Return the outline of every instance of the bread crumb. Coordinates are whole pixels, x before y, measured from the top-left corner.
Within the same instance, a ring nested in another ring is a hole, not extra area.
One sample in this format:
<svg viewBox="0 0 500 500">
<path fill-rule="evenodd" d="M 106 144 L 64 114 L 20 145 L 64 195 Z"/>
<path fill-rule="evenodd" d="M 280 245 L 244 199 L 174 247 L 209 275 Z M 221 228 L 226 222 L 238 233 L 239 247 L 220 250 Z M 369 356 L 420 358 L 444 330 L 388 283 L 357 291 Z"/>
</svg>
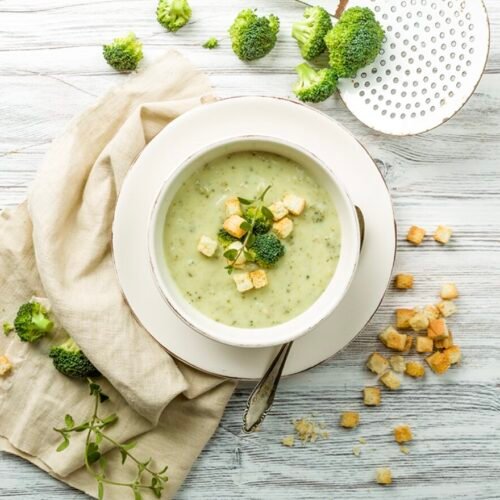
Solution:
<svg viewBox="0 0 500 500">
<path fill-rule="evenodd" d="M 411 226 L 407 234 L 407 240 L 416 246 L 417 246 L 421 244 L 424 238 L 426 233 L 425 229 L 421 228 L 417 226 Z"/>
<path fill-rule="evenodd" d="M 441 288 L 440 295 L 442 299 L 449 300 L 457 298 L 459 295 L 458 290 L 455 284 L 453 283 L 446 283 L 448 284 L 443 284 Z"/>
<path fill-rule="evenodd" d="M 380 468 L 376 470 L 376 480 L 378 484 L 383 485 L 388 485 L 392 483 L 392 474 L 390 469 L 388 468 Z"/>
<path fill-rule="evenodd" d="M 412 274 L 401 274 L 403 273 L 396 275 L 395 280 L 395 287 L 398 289 L 402 289 L 402 290 L 414 288 L 413 287 L 414 278 Z"/>
<path fill-rule="evenodd" d="M 394 372 L 390 370 L 389 370 L 383 374 L 380 378 L 380 381 L 388 388 L 392 390 L 396 390 L 400 388 L 401 383 L 400 379 L 396 376 Z"/>
<path fill-rule="evenodd" d="M 402 445 L 400 447 L 400 451 L 405 454 L 408 455 L 410 451 L 409 447 Z"/>
<path fill-rule="evenodd" d="M 364 444 L 366 444 L 367 441 L 366 440 L 364 437 L 360 437 L 359 439 L 359 443 Z"/>
<path fill-rule="evenodd" d="M 409 321 L 411 317 L 415 314 L 415 309 L 399 308 L 395 310 L 396 318 L 396 327 L 400 329 L 407 329 L 411 328 Z"/>
<path fill-rule="evenodd" d="M 394 355 L 389 358 L 389 360 L 390 364 L 393 370 L 398 373 L 402 373 L 404 372 L 406 367 L 406 363 L 404 357 L 400 355 Z"/>
<path fill-rule="evenodd" d="M 419 362 L 414 361 L 410 361 L 406 364 L 406 368 L 405 373 L 410 376 L 415 378 L 419 378 L 423 377 L 425 373 L 425 369 L 423 365 Z"/>
<path fill-rule="evenodd" d="M 358 457 L 359 455 L 360 457 L 361 451 L 361 447 L 359 446 L 354 446 L 352 449 L 353 454 Z"/>
<path fill-rule="evenodd" d="M 11 373 L 12 369 L 12 365 L 10 361 L 7 356 L 1 354 L 0 359 L 0 377 L 2 377 L 6 376 Z"/>
<path fill-rule="evenodd" d="M 363 398 L 365 406 L 379 406 L 381 402 L 381 390 L 377 387 L 365 387 L 363 390 Z"/>
<path fill-rule="evenodd" d="M 436 230 L 434 234 L 434 240 L 442 244 L 447 244 L 449 241 L 451 237 L 452 233 L 452 229 L 448 227 L 441 225 L 439 225 Z"/>
<path fill-rule="evenodd" d="M 298 419 L 293 421 L 294 429 L 298 438 L 304 443 L 310 442 L 312 443 L 316 442 L 318 438 L 323 438 L 325 439 L 329 437 L 329 433 L 321 429 L 325 427 L 324 424 L 319 424 L 313 421 L 303 417 L 304 418 Z"/>
<path fill-rule="evenodd" d="M 379 375 L 383 373 L 389 366 L 389 363 L 385 357 L 379 353 L 375 352 L 370 355 L 367 361 L 366 365 L 369 370 Z"/>
<path fill-rule="evenodd" d="M 413 438 L 411 429 L 409 425 L 404 424 L 402 425 L 396 426 L 393 430 L 396 442 L 401 443 L 407 442 L 412 440 Z"/>
<path fill-rule="evenodd" d="M 360 418 L 359 413 L 355 412 L 345 412 L 341 414 L 340 425 L 341 427 L 348 428 L 356 428 L 359 424 Z"/>
<path fill-rule="evenodd" d="M 282 438 L 281 443 L 284 446 L 289 447 L 293 447 L 295 443 L 295 439 L 294 436 L 290 435 Z"/>
</svg>

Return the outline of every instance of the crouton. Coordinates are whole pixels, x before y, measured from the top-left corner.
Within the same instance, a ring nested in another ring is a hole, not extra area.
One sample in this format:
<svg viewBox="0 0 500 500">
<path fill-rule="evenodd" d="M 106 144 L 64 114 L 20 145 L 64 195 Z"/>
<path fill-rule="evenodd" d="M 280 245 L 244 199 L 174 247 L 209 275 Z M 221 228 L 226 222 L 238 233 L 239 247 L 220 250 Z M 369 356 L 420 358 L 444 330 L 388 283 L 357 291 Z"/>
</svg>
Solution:
<svg viewBox="0 0 500 500">
<path fill-rule="evenodd" d="M 451 300 L 444 300 L 437 304 L 437 308 L 438 308 L 442 316 L 446 318 L 454 314 L 457 310 L 456 304 Z"/>
<path fill-rule="evenodd" d="M 433 345 L 434 343 L 432 339 L 428 337 L 422 336 L 417 336 L 416 343 L 416 349 L 417 353 L 432 353 L 433 351 Z"/>
<path fill-rule="evenodd" d="M 388 468 L 380 468 L 376 470 L 376 482 L 381 485 L 388 485 L 392 483 L 392 474 L 390 469 Z"/>
<path fill-rule="evenodd" d="M 286 217 L 277 222 L 274 222 L 272 227 L 274 232 L 276 233 L 279 238 L 284 239 L 290 235 L 293 230 L 294 223 L 290 218 Z"/>
<path fill-rule="evenodd" d="M 443 284 L 441 288 L 440 295 L 442 299 L 448 300 L 457 298 L 459 296 L 457 286 L 453 283 L 446 283 L 448 284 Z"/>
<path fill-rule="evenodd" d="M 431 320 L 429 323 L 429 327 L 427 333 L 428 337 L 434 340 L 438 340 L 446 338 L 449 336 L 449 331 L 445 319 L 441 318 L 436 320 Z"/>
<path fill-rule="evenodd" d="M 395 278 L 395 287 L 398 289 L 409 289 L 413 288 L 413 283 L 414 279 L 413 275 L 409 274 L 398 274 Z"/>
<path fill-rule="evenodd" d="M 412 329 L 416 332 L 422 331 L 427 329 L 429 325 L 429 320 L 428 318 L 423 311 L 418 311 L 409 319 L 409 323 Z"/>
<path fill-rule="evenodd" d="M 278 221 L 282 219 L 286 216 L 287 216 L 289 212 L 283 202 L 279 201 L 272 203 L 269 207 L 268 207 L 271 212 L 273 216 L 274 221 Z"/>
<path fill-rule="evenodd" d="M 450 347 L 444 351 L 445 353 L 448 357 L 452 365 L 458 363 L 461 359 L 461 350 L 459 346 L 457 345 L 453 345 L 455 346 Z"/>
<path fill-rule="evenodd" d="M 424 376 L 425 372 L 425 369 L 423 365 L 419 362 L 413 361 L 409 361 L 406 365 L 405 373 L 410 376 L 415 378 L 419 378 Z"/>
<path fill-rule="evenodd" d="M 400 355 L 394 355 L 389 358 L 389 361 L 392 369 L 396 372 L 398 373 L 402 373 L 405 371 L 406 363 L 405 359 Z"/>
<path fill-rule="evenodd" d="M 232 215 L 236 215 L 241 216 L 242 212 L 240 202 L 238 198 L 233 196 L 234 197 L 227 198 L 225 201 L 225 213 L 227 218 L 231 217 Z"/>
<path fill-rule="evenodd" d="M 390 370 L 389 370 L 383 374 L 380 378 L 380 381 L 388 388 L 392 390 L 396 390 L 400 387 L 401 383 L 400 379 L 396 376 L 394 372 Z"/>
<path fill-rule="evenodd" d="M 261 269 L 257 270 L 249 273 L 254 287 L 255 288 L 257 289 L 265 287 L 268 283 L 266 271 Z"/>
<path fill-rule="evenodd" d="M 423 314 L 430 320 L 439 318 L 441 314 L 437 306 L 433 305 L 426 305 L 423 310 Z"/>
<path fill-rule="evenodd" d="M 413 438 L 411 429 L 409 425 L 398 425 L 400 426 L 396 426 L 393 430 L 394 434 L 394 437 L 397 443 L 404 443 L 412 440 Z"/>
<path fill-rule="evenodd" d="M 387 348 L 398 351 L 404 351 L 406 346 L 407 338 L 407 334 L 401 334 L 395 329 L 392 326 L 388 326 L 379 336 L 380 340 Z"/>
<path fill-rule="evenodd" d="M 234 267 L 241 267 L 246 263 L 246 259 L 244 251 L 239 252 L 243 247 L 243 243 L 239 241 L 235 241 L 229 245 L 226 249 L 226 251 L 232 250 L 236 250 L 237 254 L 237 258 L 235 261 L 228 259 L 228 262 L 233 263 Z"/>
<path fill-rule="evenodd" d="M 358 426 L 360 418 L 359 413 L 355 412 L 344 412 L 341 414 L 340 425 L 341 426 L 345 428 L 354 428 Z"/>
<path fill-rule="evenodd" d="M 375 352 L 369 356 L 368 360 L 366 365 L 369 370 L 379 375 L 383 373 L 389 366 L 389 363 L 386 358 L 379 353 Z"/>
<path fill-rule="evenodd" d="M 297 216 L 301 214 L 305 207 L 305 199 L 293 194 L 286 194 L 283 199 L 283 203 L 290 213 Z"/>
<path fill-rule="evenodd" d="M 226 219 L 223 225 L 224 230 L 234 237 L 238 239 L 245 235 L 247 231 L 240 226 L 246 221 L 241 216 L 237 215 L 233 215 Z"/>
<path fill-rule="evenodd" d="M 254 287 L 252 280 L 248 272 L 241 272 L 239 273 L 234 273 L 232 276 L 234 281 L 235 281 L 238 292 L 243 293 L 250 290 Z"/>
<path fill-rule="evenodd" d="M 381 402 L 381 390 L 377 387 L 365 387 L 363 390 L 363 401 L 366 406 L 379 406 Z"/>
<path fill-rule="evenodd" d="M 408 241 L 417 246 L 421 244 L 424 238 L 426 233 L 425 229 L 421 228 L 417 226 L 411 226 L 407 234 L 407 241 Z"/>
<path fill-rule="evenodd" d="M 12 365 L 9 359 L 5 355 L 1 355 L 0 358 L 0 377 L 6 376 L 10 373 L 12 369 Z"/>
<path fill-rule="evenodd" d="M 403 352 L 409 352 L 413 344 L 413 336 L 409 335 L 407 335 L 407 340 L 406 338 L 405 346 Z"/>
<path fill-rule="evenodd" d="M 447 349 L 453 346 L 453 338 L 452 333 L 453 332 L 449 331 L 449 336 L 443 339 L 439 339 L 434 341 L 434 348 L 439 350 L 446 349 Z"/>
<path fill-rule="evenodd" d="M 294 436 L 290 435 L 282 438 L 281 443 L 283 446 L 292 447 L 293 447 L 295 443 L 295 439 Z"/>
<path fill-rule="evenodd" d="M 217 249 L 217 242 L 211 238 L 207 236 L 203 235 L 200 239 L 197 248 L 199 252 L 207 257 L 212 257 L 215 253 Z"/>
<path fill-rule="evenodd" d="M 434 240 L 442 244 L 446 244 L 450 240 L 452 233 L 452 229 L 448 227 L 441 225 L 439 225 L 436 230 L 434 234 Z"/>
<path fill-rule="evenodd" d="M 441 374 L 447 371 L 450 367 L 451 363 L 449 354 L 445 352 L 440 352 L 438 351 L 431 355 L 426 358 L 426 361 L 434 372 L 437 374 Z"/>
<path fill-rule="evenodd" d="M 395 310 L 396 318 L 396 327 L 400 329 L 407 329 L 411 328 L 409 320 L 415 313 L 414 309 L 399 308 Z"/>
</svg>

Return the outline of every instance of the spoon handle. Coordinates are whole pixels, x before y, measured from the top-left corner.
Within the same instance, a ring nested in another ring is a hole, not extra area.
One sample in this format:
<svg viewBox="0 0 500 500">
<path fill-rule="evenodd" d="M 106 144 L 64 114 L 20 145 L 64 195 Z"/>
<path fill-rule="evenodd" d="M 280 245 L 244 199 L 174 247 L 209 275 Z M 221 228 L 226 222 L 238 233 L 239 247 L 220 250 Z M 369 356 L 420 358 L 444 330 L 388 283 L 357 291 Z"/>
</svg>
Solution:
<svg viewBox="0 0 500 500">
<path fill-rule="evenodd" d="M 272 405 L 285 363 L 291 348 L 293 341 L 283 345 L 274 359 L 263 377 L 253 390 L 248 400 L 243 419 L 243 430 L 248 433 L 256 430 L 258 426 L 262 423 Z"/>
</svg>

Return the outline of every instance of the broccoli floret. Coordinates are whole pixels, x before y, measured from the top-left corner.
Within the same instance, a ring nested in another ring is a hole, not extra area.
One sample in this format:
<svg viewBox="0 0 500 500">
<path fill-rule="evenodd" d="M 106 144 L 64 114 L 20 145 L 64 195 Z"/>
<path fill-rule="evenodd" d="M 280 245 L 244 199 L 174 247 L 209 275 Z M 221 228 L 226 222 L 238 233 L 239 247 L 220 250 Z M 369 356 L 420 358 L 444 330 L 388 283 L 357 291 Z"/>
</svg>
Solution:
<svg viewBox="0 0 500 500">
<path fill-rule="evenodd" d="M 14 330 L 14 326 L 10 323 L 7 322 L 3 323 L 3 331 L 6 336 L 7 336 Z"/>
<path fill-rule="evenodd" d="M 57 346 L 53 346 L 48 354 L 53 360 L 54 367 L 60 372 L 68 377 L 83 378 L 99 376 L 100 373 L 81 350 L 72 338 L 70 338 L 63 343 Z"/>
<path fill-rule="evenodd" d="M 332 70 L 328 68 L 321 69 L 317 71 L 306 63 L 302 63 L 296 67 L 299 78 L 297 82 L 293 85 L 293 90 L 295 94 L 301 101 L 317 103 L 323 101 L 332 95 L 336 88 L 338 79 L 336 73 Z"/>
<path fill-rule="evenodd" d="M 209 49 L 213 49 L 217 47 L 219 43 L 217 39 L 214 37 L 210 37 L 202 46 L 205 48 Z"/>
<path fill-rule="evenodd" d="M 324 39 L 325 36 L 332 27 L 332 22 L 330 16 L 325 9 L 319 6 L 305 8 L 303 20 L 295 22 L 292 26 L 292 35 L 297 41 L 303 57 L 308 60 L 312 59 L 323 53 L 326 49 L 326 45 Z"/>
<path fill-rule="evenodd" d="M 268 232 L 271 228 L 272 224 L 272 219 L 268 218 L 258 207 L 252 206 L 246 209 L 244 213 L 244 218 L 250 223 L 255 217 L 255 221 L 253 229 L 253 234 L 264 234 Z"/>
<path fill-rule="evenodd" d="M 235 54 L 242 60 L 249 61 L 264 57 L 272 50 L 276 43 L 279 26 L 279 18 L 273 15 L 259 17 L 253 9 L 245 9 L 240 12 L 231 26 L 229 32 L 232 42 L 232 48 Z"/>
<path fill-rule="evenodd" d="M 187 0 L 159 0 L 156 13 L 158 22 L 166 29 L 169 31 L 174 32 L 183 27 L 189 20 L 192 14 L 192 10 Z"/>
<path fill-rule="evenodd" d="M 46 310 L 39 302 L 30 302 L 22 305 L 19 309 L 16 317 L 14 321 L 14 328 L 21 341 L 33 343 L 37 341 L 51 331 L 52 331 L 54 324 L 50 319 Z"/>
<path fill-rule="evenodd" d="M 127 36 L 122 38 L 116 38 L 109 44 L 103 46 L 103 54 L 105 59 L 109 65 L 118 71 L 125 72 L 134 71 L 143 57 L 142 44 L 140 40 L 136 38 L 135 33 L 131 33 Z"/>
<path fill-rule="evenodd" d="M 325 36 L 326 45 L 329 51 L 329 64 L 339 77 L 354 77 L 359 69 L 374 61 L 380 50 L 384 36 L 384 30 L 376 19 L 374 13 L 368 8 L 354 7 L 345 11 L 336 25 Z"/>
<path fill-rule="evenodd" d="M 222 228 L 218 230 L 217 240 L 218 238 L 218 243 L 224 248 L 225 248 L 235 241 L 237 241 L 237 238 L 236 238 L 231 235 L 225 230 Z"/>
<path fill-rule="evenodd" d="M 277 236 L 272 233 L 267 233 L 265 234 L 256 235 L 255 239 L 250 247 L 248 252 L 254 261 L 262 267 L 271 267 L 285 254 L 285 247 L 277 237 Z"/>
</svg>

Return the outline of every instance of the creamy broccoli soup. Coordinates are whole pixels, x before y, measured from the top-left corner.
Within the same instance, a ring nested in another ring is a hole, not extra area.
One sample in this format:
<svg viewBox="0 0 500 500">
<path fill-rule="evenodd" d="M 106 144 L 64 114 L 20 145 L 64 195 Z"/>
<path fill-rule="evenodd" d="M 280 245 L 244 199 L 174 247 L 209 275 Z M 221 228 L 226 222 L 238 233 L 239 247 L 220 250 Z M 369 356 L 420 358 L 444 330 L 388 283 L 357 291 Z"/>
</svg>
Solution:
<svg viewBox="0 0 500 500">
<path fill-rule="evenodd" d="M 340 227 L 337 213 L 329 195 L 300 165 L 284 157 L 264 152 L 240 152 L 217 158 L 199 169 L 181 185 L 172 202 L 166 217 L 164 233 L 165 258 L 170 271 L 178 287 L 187 300 L 204 314 L 219 322 L 239 327 L 267 327 L 285 322 L 301 313 L 314 303 L 328 285 L 338 263 L 340 247 Z"/>
</svg>

